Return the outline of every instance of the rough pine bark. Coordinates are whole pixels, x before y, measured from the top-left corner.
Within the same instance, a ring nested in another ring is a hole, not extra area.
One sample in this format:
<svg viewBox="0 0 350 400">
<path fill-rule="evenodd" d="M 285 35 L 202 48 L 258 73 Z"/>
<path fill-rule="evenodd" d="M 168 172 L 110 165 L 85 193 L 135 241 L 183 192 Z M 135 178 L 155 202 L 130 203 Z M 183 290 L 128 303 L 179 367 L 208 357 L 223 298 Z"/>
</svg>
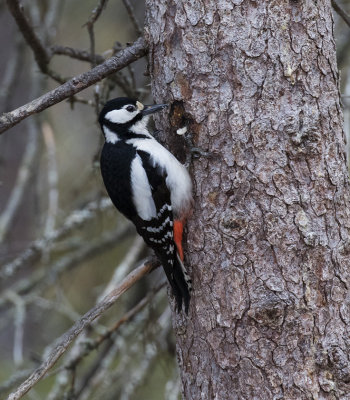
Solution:
<svg viewBox="0 0 350 400">
<path fill-rule="evenodd" d="M 350 325 L 350 196 L 344 149 L 343 123 L 338 90 L 338 78 L 330 0 L 293 0 L 254 1 L 250 0 L 147 0 L 146 35 L 150 47 L 149 56 L 153 94 L 156 101 L 172 103 L 168 120 L 158 118 L 157 125 L 169 147 L 183 153 L 183 139 L 175 135 L 176 129 L 187 123 L 197 145 L 211 152 L 215 156 L 194 161 L 191 168 L 194 185 L 195 205 L 194 213 L 188 224 L 186 257 L 193 281 L 194 290 L 188 318 L 173 314 L 184 399 L 350 399 L 349 329 Z"/>
</svg>

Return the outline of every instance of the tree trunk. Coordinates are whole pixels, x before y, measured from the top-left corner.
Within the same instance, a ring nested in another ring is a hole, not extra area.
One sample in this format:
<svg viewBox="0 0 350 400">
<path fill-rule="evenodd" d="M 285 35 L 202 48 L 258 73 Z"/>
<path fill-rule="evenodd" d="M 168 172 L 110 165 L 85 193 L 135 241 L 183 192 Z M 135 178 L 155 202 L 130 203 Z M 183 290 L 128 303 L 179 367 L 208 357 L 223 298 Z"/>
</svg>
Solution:
<svg viewBox="0 0 350 400">
<path fill-rule="evenodd" d="M 176 129 L 187 123 L 197 145 L 213 153 L 213 157 L 194 161 L 191 170 L 194 184 L 195 204 L 194 214 L 188 224 L 186 260 L 190 268 L 194 289 L 188 318 L 173 314 L 184 399 L 348 399 L 350 391 L 350 296 L 347 291 L 350 284 L 350 196 L 344 149 L 344 142 L 330 0 L 304 1 L 203 0 L 199 1 L 147 0 L 146 32 L 150 46 L 150 70 L 155 101 L 172 103 L 169 120 L 156 120 L 170 148 L 179 150 L 183 144 L 182 138 L 175 135 Z"/>
</svg>

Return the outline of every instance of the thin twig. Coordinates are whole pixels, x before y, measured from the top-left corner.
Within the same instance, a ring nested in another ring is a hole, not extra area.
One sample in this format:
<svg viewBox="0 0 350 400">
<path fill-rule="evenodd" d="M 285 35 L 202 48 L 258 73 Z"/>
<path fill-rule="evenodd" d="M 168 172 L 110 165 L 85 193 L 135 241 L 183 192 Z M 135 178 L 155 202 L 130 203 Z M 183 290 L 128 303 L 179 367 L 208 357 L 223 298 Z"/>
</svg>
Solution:
<svg viewBox="0 0 350 400">
<path fill-rule="evenodd" d="M 47 357 L 47 359 L 34 371 L 29 378 L 20 385 L 16 391 L 9 395 L 8 400 L 17 400 L 23 397 L 35 384 L 41 380 L 44 376 L 53 366 L 66 351 L 68 347 L 86 326 L 90 325 L 94 320 L 98 318 L 117 301 L 119 297 L 139 280 L 157 266 L 160 264 L 151 260 L 143 264 L 130 273 L 121 283 L 121 284 L 106 296 L 103 301 L 99 303 L 78 320 L 70 329 L 59 338 Z"/>
<path fill-rule="evenodd" d="M 118 265 L 115 269 L 115 272 L 106 287 L 102 294 L 97 301 L 101 301 L 122 279 L 126 274 L 130 272 L 130 269 L 135 267 L 135 262 L 145 244 L 139 242 L 139 236 L 137 236 L 123 260 Z M 86 343 L 92 342 L 87 338 L 88 334 L 87 330 L 85 330 L 78 340 L 74 344 L 70 350 L 66 358 L 68 359 L 65 365 L 69 365 L 61 373 L 56 379 L 55 389 L 50 396 L 51 400 L 56 398 L 56 394 L 62 380 L 66 381 L 67 377 L 67 369 L 75 368 L 80 359 L 89 353 L 90 353 L 90 345 L 86 346 Z M 105 350 L 108 345 L 106 345 Z"/>
<path fill-rule="evenodd" d="M 94 25 L 101 13 L 103 9 L 106 5 L 108 0 L 100 0 L 98 5 L 93 11 L 87 23 L 86 24 L 89 36 L 90 44 L 91 66 L 93 69 L 97 64 L 95 50 L 95 40 Z M 94 90 L 95 109 L 96 117 L 98 117 L 100 110 L 99 104 L 100 100 L 100 88 L 97 84 Z"/>
<path fill-rule="evenodd" d="M 0 99 L 0 112 L 8 111 L 9 105 L 13 96 L 14 87 L 18 80 L 18 77 L 23 66 L 24 47 L 24 42 L 21 36 L 15 39 L 15 45 L 13 51 L 13 53 L 7 62 L 5 71 L 3 75 L 3 79 L 1 84 Z"/>
<path fill-rule="evenodd" d="M 52 56 L 51 49 L 46 47 L 43 41 L 35 31 L 30 22 L 23 11 L 23 7 L 19 0 L 7 0 L 7 3 L 9 10 L 16 22 L 18 27 L 27 43 L 31 48 L 34 54 L 34 57 L 41 72 L 47 75 L 59 83 L 63 84 L 67 80 L 54 71 L 49 68 L 49 63 Z M 47 26 L 53 18 L 57 17 L 57 15 L 61 8 L 54 3 L 49 10 L 49 14 L 45 20 L 43 25 Z M 39 13 L 36 7 L 31 7 L 30 11 L 35 21 L 39 24 Z M 44 29 L 44 36 L 46 40 L 53 36 L 48 29 Z"/>
<path fill-rule="evenodd" d="M 106 343 L 102 351 L 91 367 L 87 372 L 81 381 L 79 386 L 76 391 L 75 395 L 78 399 L 84 391 L 90 386 L 96 384 L 96 375 L 100 375 L 103 370 L 106 370 L 107 365 L 115 358 L 113 355 L 113 347 L 115 351 L 120 347 L 115 338 L 115 332 L 124 324 L 131 321 L 138 313 L 144 309 L 144 308 L 160 289 L 164 287 L 167 284 L 165 282 L 156 288 L 145 297 L 141 301 L 110 328 L 105 332 L 94 340 L 89 342 L 86 344 L 84 353 L 79 355 L 84 357 L 97 348 L 104 342 Z M 81 359 L 78 354 L 76 359 L 71 360 L 73 364 L 70 363 L 66 366 L 67 370 L 76 368 Z M 109 360 L 106 360 L 107 356 Z"/>
<path fill-rule="evenodd" d="M 350 28 L 350 17 L 341 7 L 337 2 L 336 0 L 331 0 L 332 6 L 333 8 L 339 15 Z"/>
<path fill-rule="evenodd" d="M 136 82 L 134 70 L 131 64 L 127 67 L 131 80 L 131 85 L 133 89 L 133 90 L 136 94 L 137 89 L 136 84 Z"/>
<path fill-rule="evenodd" d="M 75 390 L 75 399 L 80 400 L 85 400 L 93 398 L 102 398 L 99 396 L 95 397 L 96 389 L 102 381 L 104 383 L 109 375 L 110 374 L 110 370 L 116 359 L 121 354 L 121 350 L 128 346 L 127 341 L 125 337 L 129 327 L 127 326 L 124 332 L 121 332 L 120 336 L 115 337 L 114 340 L 108 338 L 103 349 L 94 360 L 90 367 L 80 380 L 79 385 Z M 135 340 L 133 336 L 132 341 Z M 101 397 L 105 399 L 105 396 Z"/>
<path fill-rule="evenodd" d="M 45 13 L 43 15 L 40 11 L 39 2 L 37 1 L 32 2 L 29 12 L 32 28 L 31 28 L 34 33 L 37 32 L 37 37 L 41 38 L 41 43 L 45 46 L 44 48 L 49 58 L 47 62 L 47 66 L 43 68 L 42 65 L 38 64 L 40 71 L 50 77 L 55 81 L 62 84 L 70 78 L 63 77 L 54 71 L 49 68 L 49 63 L 51 59 L 52 55 L 50 47 L 46 48 L 46 43 L 50 43 L 54 36 L 56 31 L 54 27 L 54 21 L 58 19 L 58 15 L 61 10 L 63 6 L 64 1 L 54 0 L 49 2 L 49 3 Z M 34 30 L 33 26 L 38 27 Z"/>
<path fill-rule="evenodd" d="M 148 52 L 144 38 L 140 38 L 135 41 L 133 45 L 121 51 L 115 56 L 110 58 L 103 63 L 97 66 L 91 70 L 73 78 L 57 88 L 26 104 L 10 112 L 3 114 L 0 118 L 0 133 L 4 132 L 32 114 L 40 112 L 47 108 L 64 100 L 81 91 L 115 72 L 120 70 L 129 64 L 144 56 Z"/>
<path fill-rule="evenodd" d="M 103 9 L 107 4 L 108 0 L 100 0 L 99 3 L 92 12 L 88 22 L 85 24 L 94 24 L 100 16 L 101 13 Z"/>
<path fill-rule="evenodd" d="M 49 236 L 38 239 L 31 243 L 29 247 L 24 251 L 14 260 L 4 266 L 0 272 L 0 279 L 5 279 L 11 277 L 25 265 L 32 263 L 42 255 L 46 247 L 52 242 L 59 240 L 74 230 L 81 227 L 90 220 L 96 217 L 97 214 L 113 207 L 109 198 L 103 198 L 98 201 L 92 201 L 87 206 L 82 209 L 73 211 L 66 219 L 62 226 L 56 230 Z"/>
<path fill-rule="evenodd" d="M 136 96 L 134 91 L 130 84 L 130 83 L 126 77 L 123 73 L 123 71 L 120 71 L 116 74 L 111 76 L 109 79 L 111 82 L 119 86 L 127 96 L 132 97 Z"/>
<path fill-rule="evenodd" d="M 92 341 L 91 340 L 86 342 L 85 346 L 81 346 L 82 350 L 81 352 L 77 354 L 64 365 L 53 373 L 58 373 L 64 370 L 70 370 L 78 365 L 82 360 L 85 357 L 93 351 L 97 349 L 105 340 L 110 338 L 121 326 L 130 320 L 139 312 L 145 307 L 158 291 L 166 285 L 165 282 L 153 290 L 131 309 L 120 319 L 102 334 Z"/>
<path fill-rule="evenodd" d="M 124 275 L 129 272 L 129 271 L 135 264 L 141 252 L 145 247 L 145 243 L 142 238 L 137 234 L 133 242 L 130 246 L 130 250 L 127 253 L 123 259 L 115 269 L 114 273 L 109 282 L 107 286 L 104 290 L 102 294 L 99 296 L 98 301 L 102 300 L 112 289 L 114 287 L 118 284 Z"/>
<path fill-rule="evenodd" d="M 93 58 L 91 54 L 87 51 L 73 48 L 65 46 L 56 45 L 52 45 L 51 48 L 52 53 L 58 55 L 63 55 L 82 61 L 86 61 L 91 63 Z M 105 57 L 101 55 L 97 54 L 95 54 L 95 61 L 97 64 L 101 64 L 105 61 Z"/>
<path fill-rule="evenodd" d="M 80 316 L 78 312 L 73 309 L 71 305 L 63 294 L 59 287 L 55 285 L 55 289 L 60 292 L 60 296 L 59 301 L 49 300 L 39 296 L 34 295 L 29 297 L 31 297 L 30 304 L 37 306 L 42 309 L 47 310 L 50 312 L 56 311 L 64 316 L 68 318 L 74 323 Z"/>
<path fill-rule="evenodd" d="M 130 362 L 134 365 L 139 363 L 138 357 L 143 358 L 144 353 L 146 325 L 150 322 L 150 310 L 144 310 L 135 316 L 135 320 L 129 322 L 120 333 L 107 341 L 101 353 L 91 367 L 80 381 L 80 385 L 75 390 L 76 399 L 86 400 L 90 398 L 106 398 L 110 399 L 120 397 L 120 392 L 117 397 L 115 394 L 110 395 L 110 390 L 116 382 L 128 382 L 129 376 L 125 377 L 124 372 L 130 371 Z M 158 299 L 152 302 L 152 306 L 157 307 L 162 303 L 163 296 L 158 296 Z M 112 366 L 118 356 L 118 366 L 117 370 Z M 160 328 L 157 332 L 161 331 Z"/>
<path fill-rule="evenodd" d="M 39 127 L 37 118 L 32 119 L 27 121 L 26 127 L 26 131 L 28 134 L 27 143 L 21 164 L 19 167 L 16 180 L 5 208 L 0 216 L 0 243 L 3 241 L 7 234 L 13 220 L 26 192 L 26 189 L 33 173 L 33 166 L 37 158 L 36 156 L 38 152 L 38 133 Z M 29 70 L 31 81 L 31 85 L 30 92 L 31 96 L 36 97 L 40 92 L 42 90 L 43 82 L 42 76 L 37 74 L 34 69 L 34 62 Z"/>
<path fill-rule="evenodd" d="M 43 267 L 34 271 L 31 275 L 18 281 L 11 287 L 6 290 L 4 296 L 0 297 L 0 309 L 7 305 L 8 301 L 8 294 L 14 292 L 19 295 L 23 296 L 29 293 L 30 300 L 34 294 L 34 287 L 37 291 L 42 291 L 47 287 L 55 283 L 59 276 L 75 267 L 79 266 L 84 260 L 89 259 L 105 251 L 122 238 L 125 239 L 131 231 L 131 225 L 126 225 L 112 232 L 106 232 L 104 234 L 72 254 L 61 258 L 53 265 L 51 266 L 49 275 L 47 272 L 47 268 Z"/>
<path fill-rule="evenodd" d="M 138 36 L 141 36 L 142 34 L 142 30 L 139 24 L 135 15 L 134 10 L 129 0 L 123 0 L 124 5 L 127 11 L 132 24 Z"/>
<path fill-rule="evenodd" d="M 38 136 L 37 125 L 34 120 L 30 120 L 27 125 L 28 127 L 28 140 L 21 164 L 19 167 L 15 184 L 14 183 L 13 189 L 5 207 L 0 217 L 0 244 L 4 239 L 8 232 L 14 217 L 20 205 L 27 186 L 31 176 L 32 176 L 33 164 L 35 162 L 38 149 Z"/>
<path fill-rule="evenodd" d="M 25 302 L 21 297 L 16 294 L 12 292 L 8 297 L 15 306 L 14 321 L 14 330 L 13 353 L 13 357 L 15 366 L 20 366 L 23 362 L 23 345 L 24 331 L 24 327 L 26 312 L 26 306 Z"/>
<path fill-rule="evenodd" d="M 87 25 L 88 35 L 89 33 L 90 45 L 91 64 L 91 68 L 93 68 L 97 65 L 96 61 L 95 50 L 95 42 L 94 27 L 92 23 L 88 23 Z"/>
<path fill-rule="evenodd" d="M 97 7 L 93 10 L 89 19 L 86 24 L 89 35 L 90 41 L 90 45 L 91 65 L 93 69 L 96 65 L 95 48 L 95 44 L 94 25 L 96 21 L 97 21 L 101 14 L 103 9 L 106 5 L 108 1 L 109 0 L 100 0 L 100 1 Z"/>
<path fill-rule="evenodd" d="M 93 62 L 93 57 L 90 52 L 87 51 L 59 45 L 54 45 L 50 47 L 53 53 L 52 54 L 63 55 L 70 57 L 74 59 L 91 63 Z M 135 90 L 131 88 L 129 83 L 121 71 L 115 74 L 110 76 L 109 79 L 111 82 L 119 86 L 119 87 L 126 95 L 130 97 L 134 97 Z M 103 55 L 95 54 L 94 60 L 96 64 L 102 64 L 106 59 Z M 76 98 L 72 96 L 72 102 L 76 101 L 78 102 L 81 100 L 75 100 Z M 90 99 L 88 104 L 96 107 Z M 132 76 L 133 85 L 134 83 L 134 77 Z M 132 73 L 129 68 L 130 75 Z M 101 105 L 101 101 L 99 101 L 99 105 Z M 105 96 L 101 96 L 102 98 Z"/>
<path fill-rule="evenodd" d="M 118 321 L 103 334 L 98 337 L 92 344 L 98 347 L 105 339 L 110 337 L 115 331 L 119 329 L 120 326 L 131 319 L 148 304 L 151 299 L 164 287 L 166 286 L 166 282 L 164 282 L 155 288 L 146 296 L 135 306 L 130 310 Z M 69 366 L 66 367 L 69 368 Z"/>
<path fill-rule="evenodd" d="M 119 355 L 120 359 L 117 369 L 111 370 L 107 376 L 106 372 L 99 378 L 103 378 L 103 390 L 98 391 L 94 391 L 95 398 L 102 398 L 112 399 L 117 398 L 121 400 L 127 398 L 132 395 L 134 391 L 142 381 L 147 373 L 152 369 L 151 365 L 161 348 L 164 348 L 164 343 L 171 327 L 170 318 L 171 314 L 168 306 L 163 313 L 153 325 L 155 325 L 153 337 L 148 339 L 146 346 L 145 343 L 145 332 L 137 328 L 136 334 L 132 335 L 132 342 L 128 341 L 127 349 L 123 354 Z M 121 381 L 124 382 L 122 394 L 116 382 Z M 132 362 L 132 368 L 129 367 Z"/>
<path fill-rule="evenodd" d="M 50 60 L 51 55 L 45 47 L 41 40 L 35 32 L 27 18 L 23 12 L 23 7 L 18 0 L 7 0 L 6 2 L 9 10 L 16 22 L 24 38 L 33 51 L 36 61 L 39 67 L 42 72 L 46 73 L 48 69 L 48 64 Z"/>
<path fill-rule="evenodd" d="M 52 129 L 50 125 L 46 122 L 44 122 L 41 127 L 44 138 L 44 142 L 46 146 L 47 152 L 47 170 L 48 192 L 48 208 L 46 221 L 44 231 L 44 236 L 47 237 L 51 235 L 54 230 L 55 222 L 58 210 L 58 195 L 59 197 L 57 186 L 58 182 L 58 178 L 56 156 L 56 150 L 55 137 Z"/>
<path fill-rule="evenodd" d="M 123 388 L 123 392 L 120 397 L 120 400 L 129 400 L 133 395 L 136 390 L 140 385 L 143 382 L 144 378 L 148 371 L 152 370 L 151 366 L 160 350 L 162 343 L 167 336 L 171 327 L 171 312 L 168 306 L 163 313 L 158 319 L 155 323 L 159 326 L 157 330 L 158 332 L 153 340 L 147 343 L 145 350 L 144 355 L 140 363 L 131 372 L 128 380 L 125 384 Z"/>
</svg>

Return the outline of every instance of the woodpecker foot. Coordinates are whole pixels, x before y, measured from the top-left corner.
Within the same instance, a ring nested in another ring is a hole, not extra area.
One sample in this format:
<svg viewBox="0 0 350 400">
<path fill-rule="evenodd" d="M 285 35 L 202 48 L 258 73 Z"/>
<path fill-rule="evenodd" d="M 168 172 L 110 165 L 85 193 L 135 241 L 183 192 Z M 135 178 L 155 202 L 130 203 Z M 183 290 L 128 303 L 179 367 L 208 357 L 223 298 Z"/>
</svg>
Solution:
<svg viewBox="0 0 350 400">
<path fill-rule="evenodd" d="M 197 159 L 201 157 L 210 157 L 212 154 L 209 152 L 205 151 L 199 147 L 196 147 L 193 142 L 193 137 L 192 133 L 188 131 L 187 127 L 184 127 L 177 130 L 177 134 L 182 135 L 183 135 L 185 140 L 188 151 L 186 155 L 186 158 L 185 165 L 188 169 L 193 159 Z"/>
</svg>

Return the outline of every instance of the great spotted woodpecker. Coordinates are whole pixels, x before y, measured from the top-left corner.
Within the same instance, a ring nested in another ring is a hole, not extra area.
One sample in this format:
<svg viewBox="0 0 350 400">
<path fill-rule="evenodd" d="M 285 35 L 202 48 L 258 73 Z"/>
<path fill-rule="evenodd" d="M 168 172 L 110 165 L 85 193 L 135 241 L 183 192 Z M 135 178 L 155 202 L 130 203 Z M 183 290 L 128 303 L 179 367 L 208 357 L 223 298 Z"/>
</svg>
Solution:
<svg viewBox="0 0 350 400">
<path fill-rule="evenodd" d="M 138 233 L 143 237 L 147 245 L 152 248 L 162 264 L 176 300 L 179 312 L 183 303 L 187 314 L 190 300 L 191 281 L 183 264 L 184 258 L 182 245 L 183 227 L 192 205 L 192 185 L 190 177 L 185 167 L 149 133 L 147 126 L 150 115 L 166 108 L 166 104 L 147 106 L 133 99 L 122 97 L 108 101 L 100 113 L 99 122 L 105 138 L 105 143 L 102 150 L 100 163 L 103 180 L 109 196 L 117 209 L 135 224 Z"/>
</svg>

